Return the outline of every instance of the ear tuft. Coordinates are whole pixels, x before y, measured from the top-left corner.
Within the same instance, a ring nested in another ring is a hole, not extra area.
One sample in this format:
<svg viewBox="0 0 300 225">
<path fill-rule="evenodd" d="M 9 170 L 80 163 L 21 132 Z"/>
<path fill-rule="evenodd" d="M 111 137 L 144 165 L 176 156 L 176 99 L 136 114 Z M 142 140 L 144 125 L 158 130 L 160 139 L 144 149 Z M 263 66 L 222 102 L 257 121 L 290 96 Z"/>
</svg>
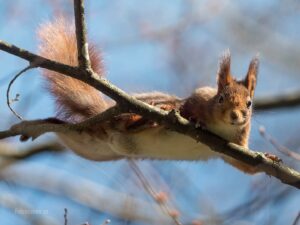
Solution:
<svg viewBox="0 0 300 225">
<path fill-rule="evenodd" d="M 256 88 L 257 77 L 259 66 L 259 54 L 256 54 L 256 55 L 251 61 L 249 65 L 249 68 L 245 79 L 244 82 L 245 87 L 247 88 L 250 94 L 251 98 L 253 98 L 254 94 L 255 86 Z"/>
<path fill-rule="evenodd" d="M 230 73 L 231 55 L 229 49 L 226 49 L 221 55 L 219 61 L 219 66 L 217 74 L 218 86 L 218 90 L 220 90 L 224 88 L 224 87 L 228 85 L 232 82 L 232 78 Z"/>
<path fill-rule="evenodd" d="M 220 64 L 224 64 L 229 63 L 230 65 L 231 54 L 229 49 L 227 49 L 223 51 L 220 56 Z"/>
<path fill-rule="evenodd" d="M 255 70 L 256 74 L 257 73 L 259 66 L 259 61 L 260 55 L 258 52 L 252 59 L 249 66 L 249 70 L 252 69 L 250 70 Z"/>
</svg>

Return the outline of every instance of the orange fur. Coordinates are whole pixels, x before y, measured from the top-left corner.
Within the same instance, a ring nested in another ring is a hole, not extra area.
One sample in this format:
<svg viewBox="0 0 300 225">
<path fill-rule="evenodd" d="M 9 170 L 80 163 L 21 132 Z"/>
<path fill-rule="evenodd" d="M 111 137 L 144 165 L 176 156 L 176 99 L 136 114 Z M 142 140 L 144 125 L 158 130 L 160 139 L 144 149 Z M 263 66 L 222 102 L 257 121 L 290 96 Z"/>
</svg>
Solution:
<svg viewBox="0 0 300 225">
<path fill-rule="evenodd" d="M 205 160 L 216 157 L 221 157 L 218 153 L 213 152 L 206 146 L 196 142 L 189 137 L 170 130 L 164 126 L 132 113 L 124 113 L 103 124 L 96 124 L 89 130 L 80 133 L 74 132 L 58 134 L 67 146 L 78 154 L 86 158 L 99 161 L 117 159 L 125 157 L 168 159 L 176 160 L 180 159 L 193 160 L 198 159 Z M 193 120 L 228 141 L 247 147 L 251 122 L 251 107 L 248 103 L 252 100 L 254 92 L 258 67 L 258 61 L 255 57 L 251 62 L 245 79 L 237 82 L 230 74 L 230 54 L 228 50 L 221 58 L 218 74 L 218 89 L 207 87 L 196 89 L 189 98 L 182 100 L 174 96 L 158 92 L 146 93 L 133 95 L 138 99 L 149 104 L 168 111 L 178 109 L 183 117 Z M 108 106 L 98 91 L 90 86 L 80 81 L 52 71 L 43 70 L 43 74 L 48 81 L 50 90 L 56 98 L 59 117 L 70 122 L 77 122 L 95 115 L 105 110 Z M 38 31 L 41 42 L 40 54 L 47 58 L 77 67 L 77 47 L 74 29 L 63 18 L 59 18 L 55 22 L 43 24 Z M 92 67 L 95 72 L 102 75 L 103 69 L 100 56 L 93 46 L 90 46 L 89 51 Z M 226 162 L 247 173 L 256 173 L 257 169 L 226 156 L 221 156 Z"/>
<path fill-rule="evenodd" d="M 64 120 L 73 121 L 79 121 L 91 117 L 103 111 L 107 106 L 100 93 L 92 87 L 80 81 L 49 70 L 43 70 L 43 74 L 48 81 L 48 86 L 50 90 L 56 98 L 58 110 L 58 116 Z M 59 18 L 55 21 L 50 23 L 42 24 L 37 32 L 41 43 L 39 49 L 40 54 L 45 57 L 66 64 L 73 66 L 77 66 L 77 46 L 75 36 L 75 28 L 63 18 Z M 89 47 L 89 51 L 92 67 L 95 72 L 102 75 L 103 73 L 103 67 L 100 55 L 97 51 L 94 46 L 90 45 Z"/>
<path fill-rule="evenodd" d="M 245 79 L 241 81 L 236 81 L 232 76 L 230 72 L 230 54 L 228 50 L 221 57 L 219 69 L 217 74 L 218 82 L 218 90 L 210 87 L 204 87 L 196 89 L 192 95 L 187 99 L 181 108 L 181 114 L 185 117 L 214 130 L 214 128 L 222 126 L 235 129 L 236 133 L 229 138 L 227 137 L 222 137 L 237 144 L 247 147 L 250 127 L 251 123 L 251 116 L 252 110 L 251 103 L 256 83 L 256 78 L 258 70 L 258 61 L 256 58 L 251 61 L 248 72 Z M 221 136 L 223 135 L 221 134 L 216 133 Z"/>
<path fill-rule="evenodd" d="M 248 148 L 248 141 L 250 132 L 252 108 L 251 103 L 256 85 L 256 80 L 258 69 L 258 59 L 254 58 L 251 62 L 245 79 L 241 81 L 237 81 L 232 77 L 230 69 L 230 62 L 231 60 L 229 51 L 227 51 L 221 57 L 219 69 L 217 75 L 218 85 L 218 89 L 207 87 L 196 89 L 194 93 L 187 99 L 180 109 L 181 115 L 203 126 L 207 129 L 229 141 Z M 256 168 L 249 166 L 234 159 L 223 156 L 224 160 L 239 169 L 250 174 L 256 172 Z"/>
</svg>

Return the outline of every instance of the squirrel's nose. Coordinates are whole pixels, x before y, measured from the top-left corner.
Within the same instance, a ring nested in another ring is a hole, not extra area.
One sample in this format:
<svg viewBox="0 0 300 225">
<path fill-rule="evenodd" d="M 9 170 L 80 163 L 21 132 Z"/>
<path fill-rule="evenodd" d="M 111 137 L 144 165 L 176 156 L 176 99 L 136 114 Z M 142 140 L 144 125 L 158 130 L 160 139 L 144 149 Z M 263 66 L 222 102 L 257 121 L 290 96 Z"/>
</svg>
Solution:
<svg viewBox="0 0 300 225">
<path fill-rule="evenodd" d="M 237 120 L 238 118 L 238 113 L 236 111 L 232 111 L 230 115 L 231 119 L 233 120 Z"/>
<path fill-rule="evenodd" d="M 248 111 L 246 110 L 242 110 L 241 112 L 243 117 L 246 118 L 248 115 Z"/>
</svg>

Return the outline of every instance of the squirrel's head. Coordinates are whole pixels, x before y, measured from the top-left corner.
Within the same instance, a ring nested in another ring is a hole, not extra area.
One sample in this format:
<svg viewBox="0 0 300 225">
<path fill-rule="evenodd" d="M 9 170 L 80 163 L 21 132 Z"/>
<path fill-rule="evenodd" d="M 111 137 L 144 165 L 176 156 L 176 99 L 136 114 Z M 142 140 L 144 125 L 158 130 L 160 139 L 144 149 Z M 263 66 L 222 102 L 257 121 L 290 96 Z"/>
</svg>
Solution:
<svg viewBox="0 0 300 225">
<path fill-rule="evenodd" d="M 234 125 L 244 125 L 248 123 L 251 117 L 252 107 L 252 101 L 256 84 L 258 69 L 259 62 L 257 57 L 253 58 L 250 63 L 248 71 L 245 78 L 242 80 L 237 81 L 236 79 L 232 77 L 230 70 L 231 59 L 229 49 L 222 54 L 220 61 L 219 68 L 217 73 L 218 89 L 217 94 L 214 99 L 215 103 L 214 114 L 215 112 L 215 117 L 221 119 L 223 123 Z"/>
</svg>

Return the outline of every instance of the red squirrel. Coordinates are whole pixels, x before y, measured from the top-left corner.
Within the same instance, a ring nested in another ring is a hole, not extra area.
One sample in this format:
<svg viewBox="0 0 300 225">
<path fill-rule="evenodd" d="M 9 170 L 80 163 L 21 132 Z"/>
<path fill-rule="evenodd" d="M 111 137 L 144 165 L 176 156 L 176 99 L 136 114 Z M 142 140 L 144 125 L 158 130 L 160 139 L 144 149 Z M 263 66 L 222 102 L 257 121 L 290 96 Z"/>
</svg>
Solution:
<svg viewBox="0 0 300 225">
<path fill-rule="evenodd" d="M 90 130 L 81 132 L 57 133 L 65 145 L 76 153 L 88 159 L 100 161 L 117 159 L 129 157 L 174 160 L 206 160 L 212 158 L 222 158 L 227 162 L 246 173 L 256 173 L 257 169 L 233 159 L 210 150 L 208 146 L 197 142 L 192 138 L 170 130 L 165 126 L 146 119 L 141 116 L 130 113 L 124 113 L 109 121 L 94 125 Z M 251 61 L 245 79 L 238 81 L 231 76 L 230 65 L 231 58 L 228 50 L 221 57 L 217 74 L 218 88 L 202 87 L 195 90 L 190 97 L 183 99 L 160 92 L 145 93 L 134 95 L 137 99 L 165 110 L 178 110 L 183 117 L 203 126 L 210 131 L 227 140 L 247 148 L 251 123 L 252 101 L 256 84 L 259 60 L 255 58 Z M 50 90 L 55 97 L 58 108 L 58 118 L 71 123 L 79 122 L 96 115 L 114 105 L 104 99 L 101 93 L 92 87 L 80 81 L 49 70 L 43 70 L 43 74 L 46 78 Z M 39 51 L 42 56 L 73 66 L 77 66 L 77 49 L 74 28 L 65 20 L 61 18 L 53 22 L 42 25 L 38 32 L 41 44 Z M 92 69 L 101 76 L 104 72 L 100 54 L 94 46 L 90 45 L 89 51 Z"/>
</svg>

